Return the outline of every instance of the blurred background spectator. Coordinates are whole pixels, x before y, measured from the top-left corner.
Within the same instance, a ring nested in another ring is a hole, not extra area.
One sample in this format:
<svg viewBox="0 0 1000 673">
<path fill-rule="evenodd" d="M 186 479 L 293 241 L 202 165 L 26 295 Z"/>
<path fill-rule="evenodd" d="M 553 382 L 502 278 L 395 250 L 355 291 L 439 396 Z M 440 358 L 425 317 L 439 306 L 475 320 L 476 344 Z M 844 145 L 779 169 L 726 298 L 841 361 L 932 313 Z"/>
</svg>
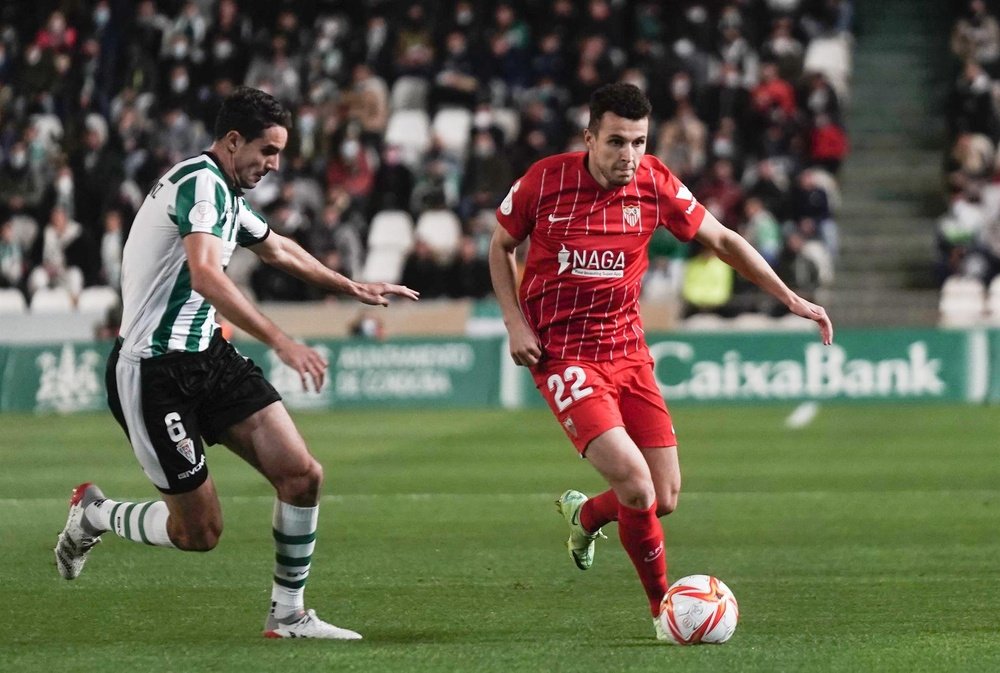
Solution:
<svg viewBox="0 0 1000 673">
<path fill-rule="evenodd" d="M 951 32 L 951 51 L 955 58 L 955 77 L 947 99 L 946 110 L 950 138 L 944 161 L 945 183 L 948 199 L 947 211 L 939 217 L 937 229 L 937 280 L 941 285 L 954 276 L 974 279 L 987 286 L 1000 275 L 1000 169 L 997 144 L 1000 139 L 1000 29 L 996 4 L 979 0 L 961 2 Z"/>
<path fill-rule="evenodd" d="M 846 80 L 805 68 L 810 41 L 852 30 L 852 2 L 652 0 L 410 1 L 404 3 L 250 2 L 235 0 L 84 0 L 73 3 L 41 2 L 0 11 L 0 282 L 26 291 L 59 283 L 75 294 L 86 284 L 119 285 L 121 249 L 135 211 L 154 182 L 170 165 L 207 147 L 218 105 L 235 86 L 245 83 L 269 91 L 292 110 L 294 123 L 282 165 L 247 196 L 277 231 L 292 236 L 334 269 L 368 280 L 404 281 L 431 297 L 486 297 L 490 292 L 485 250 L 495 222 L 493 211 L 514 181 L 533 162 L 550 153 L 581 149 L 589 94 L 607 81 L 629 81 L 646 91 L 654 104 L 649 146 L 731 228 L 741 230 L 791 284 L 820 291 L 831 282 L 836 254 L 836 175 L 849 147 L 840 101 L 847 92 Z M 974 0 L 955 26 L 951 47 L 966 65 L 950 100 L 957 145 L 949 164 L 957 201 L 968 198 L 967 184 L 994 175 L 998 132 L 992 84 L 1000 52 L 997 24 L 984 2 Z M 652 245 L 650 291 L 680 297 L 685 265 L 712 267 L 709 260 L 686 260 L 683 245 Z M 249 288 L 261 299 L 316 300 L 302 285 L 262 268 L 248 268 Z M 942 255 L 973 248 L 989 227 L 971 222 L 966 205 L 956 208 L 964 224 L 942 237 Z M 369 260 L 373 219 L 394 212 L 402 249 Z"/>
</svg>

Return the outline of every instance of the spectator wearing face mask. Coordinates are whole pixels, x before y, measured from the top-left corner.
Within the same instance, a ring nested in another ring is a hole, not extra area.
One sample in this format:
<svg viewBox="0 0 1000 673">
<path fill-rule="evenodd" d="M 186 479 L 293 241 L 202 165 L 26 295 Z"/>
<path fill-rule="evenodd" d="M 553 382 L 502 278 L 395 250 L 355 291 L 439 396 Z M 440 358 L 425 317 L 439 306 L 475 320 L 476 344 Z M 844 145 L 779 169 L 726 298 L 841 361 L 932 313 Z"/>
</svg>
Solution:
<svg viewBox="0 0 1000 673">
<path fill-rule="evenodd" d="M 70 219 L 62 208 L 57 207 L 52 209 L 49 221 L 43 232 L 42 262 L 30 272 L 28 279 L 28 291 L 31 296 L 42 287 L 64 287 L 74 299 L 79 295 L 93 268 L 93 262 L 98 258 L 94 251 L 93 240 L 79 223 Z"/>
<path fill-rule="evenodd" d="M 376 173 L 374 186 L 369 204 L 368 215 L 369 219 L 380 210 L 409 210 L 411 198 L 414 186 L 414 176 L 408 167 L 403 163 L 399 147 L 392 145 L 387 145 L 383 150 L 381 163 Z"/>
<path fill-rule="evenodd" d="M 12 146 L 5 161 L 0 166 L 0 208 L 8 213 L 28 212 L 38 217 L 38 210 L 45 192 L 46 187 L 40 175 L 30 169 L 26 144 L 20 141 Z M 0 218 L 5 215 L 0 211 Z"/>
<path fill-rule="evenodd" d="M 963 132 L 980 133 L 989 137 L 993 142 L 997 142 L 1000 132 L 992 98 L 992 80 L 982 66 L 973 60 L 968 60 L 952 88 L 948 105 L 948 117 L 953 137 Z"/>
<path fill-rule="evenodd" d="M 995 17 L 990 14 L 984 0 L 971 0 L 965 13 L 955 24 L 952 31 L 950 44 L 952 52 L 961 60 L 974 60 L 994 76 L 1000 75 L 998 68 L 1000 61 L 1000 25 Z"/>
<path fill-rule="evenodd" d="M 21 241 L 17 238 L 12 220 L 6 220 L 0 223 L 0 288 L 12 288 L 21 289 L 24 279 L 26 259 L 26 253 Z"/>
<path fill-rule="evenodd" d="M 461 214 L 465 217 L 470 217 L 479 210 L 496 208 L 515 177 L 510 161 L 503 153 L 499 152 L 495 136 L 488 131 L 477 131 L 474 136 L 471 155 L 466 164 L 462 192 L 464 196 Z"/>
<path fill-rule="evenodd" d="M 363 213 L 367 207 L 367 203 L 375 184 L 375 170 L 368 150 L 357 137 L 348 134 L 340 145 L 338 151 L 330 160 L 327 166 L 326 177 L 326 185 L 331 188 L 338 186 L 343 188 L 350 196 L 352 200 Z"/>
<path fill-rule="evenodd" d="M 124 175 L 123 158 L 117 148 L 109 142 L 107 121 L 100 114 L 92 113 L 85 118 L 83 145 L 71 158 L 70 165 L 73 174 L 75 207 L 74 216 L 91 234 L 96 239 L 100 234 L 100 215 L 112 205 Z"/>
</svg>

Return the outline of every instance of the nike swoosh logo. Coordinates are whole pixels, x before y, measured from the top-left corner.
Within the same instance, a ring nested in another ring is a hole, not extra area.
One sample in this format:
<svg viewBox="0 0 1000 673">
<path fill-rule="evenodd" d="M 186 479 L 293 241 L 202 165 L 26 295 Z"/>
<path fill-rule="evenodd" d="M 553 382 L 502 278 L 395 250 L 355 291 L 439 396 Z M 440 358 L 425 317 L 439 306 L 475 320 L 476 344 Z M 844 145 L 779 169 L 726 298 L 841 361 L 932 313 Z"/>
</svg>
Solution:
<svg viewBox="0 0 1000 673">
<path fill-rule="evenodd" d="M 556 218 L 551 212 L 548 216 L 549 223 L 554 223 L 562 221 L 567 221 L 572 219 L 572 217 L 562 217 Z"/>
<path fill-rule="evenodd" d="M 571 523 L 574 525 L 580 525 L 579 522 L 579 518 L 580 508 L 578 508 L 573 514 L 571 517 Z"/>
</svg>

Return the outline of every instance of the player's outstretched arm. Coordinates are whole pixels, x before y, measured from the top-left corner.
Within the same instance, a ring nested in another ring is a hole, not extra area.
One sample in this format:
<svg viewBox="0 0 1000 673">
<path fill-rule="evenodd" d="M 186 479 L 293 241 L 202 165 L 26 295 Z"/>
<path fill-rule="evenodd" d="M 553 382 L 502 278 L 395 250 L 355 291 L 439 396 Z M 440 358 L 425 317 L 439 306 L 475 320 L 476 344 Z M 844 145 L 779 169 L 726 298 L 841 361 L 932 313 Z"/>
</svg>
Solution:
<svg viewBox="0 0 1000 673">
<path fill-rule="evenodd" d="M 740 235 L 722 225 L 710 212 L 706 211 L 704 219 L 695 237 L 698 242 L 710 248 L 724 261 L 746 278 L 780 300 L 792 313 L 814 321 L 819 326 L 822 342 L 827 345 L 831 344 L 833 339 L 833 327 L 832 322 L 823 307 L 804 299 L 791 290 L 777 275 L 763 257 Z"/>
<path fill-rule="evenodd" d="M 272 348 L 282 361 L 299 373 L 304 389 L 308 389 L 307 381 L 311 378 L 317 391 L 321 387 L 327 370 L 327 361 L 314 350 L 295 341 L 258 310 L 223 271 L 221 265 L 221 239 L 207 233 L 191 233 L 183 239 L 191 281 L 192 289 L 200 294 L 223 316 L 239 328 Z"/>
<path fill-rule="evenodd" d="M 366 283 L 354 281 L 326 267 L 294 241 L 272 231 L 262 242 L 248 247 L 264 262 L 319 288 L 350 296 L 365 304 L 385 306 L 389 303 L 388 296 L 400 296 L 415 301 L 419 299 L 419 293 L 405 286 L 387 283 Z"/>
<path fill-rule="evenodd" d="M 515 250 L 519 243 L 501 226 L 497 226 L 489 247 L 489 264 L 494 291 L 502 311 L 503 319 L 509 335 L 511 357 L 517 365 L 532 366 L 536 364 L 541 356 L 541 348 L 537 337 L 522 315 L 516 293 L 516 269 Z"/>
</svg>

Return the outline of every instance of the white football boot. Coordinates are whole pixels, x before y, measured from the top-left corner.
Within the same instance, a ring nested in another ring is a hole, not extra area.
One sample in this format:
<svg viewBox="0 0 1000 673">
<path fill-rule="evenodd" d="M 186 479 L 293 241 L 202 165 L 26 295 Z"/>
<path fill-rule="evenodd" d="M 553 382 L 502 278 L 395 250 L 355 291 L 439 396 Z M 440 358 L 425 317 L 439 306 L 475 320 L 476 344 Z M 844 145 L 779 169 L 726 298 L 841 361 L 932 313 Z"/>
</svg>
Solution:
<svg viewBox="0 0 1000 673">
<path fill-rule="evenodd" d="M 54 551 L 58 570 L 61 576 L 68 580 L 73 580 L 80 575 L 91 549 L 100 542 L 100 533 L 94 534 L 84 520 L 84 509 L 94 502 L 105 499 L 104 493 L 95 485 L 87 482 L 77 486 L 73 491 L 71 497 L 68 518 L 64 528 L 60 534 Z"/>
<path fill-rule="evenodd" d="M 276 639 L 283 638 L 305 638 L 339 640 L 362 640 L 361 634 L 351 630 L 338 627 L 325 622 L 318 617 L 314 610 L 310 609 L 287 620 L 280 621 L 270 614 L 265 624 L 264 637 Z"/>
</svg>

